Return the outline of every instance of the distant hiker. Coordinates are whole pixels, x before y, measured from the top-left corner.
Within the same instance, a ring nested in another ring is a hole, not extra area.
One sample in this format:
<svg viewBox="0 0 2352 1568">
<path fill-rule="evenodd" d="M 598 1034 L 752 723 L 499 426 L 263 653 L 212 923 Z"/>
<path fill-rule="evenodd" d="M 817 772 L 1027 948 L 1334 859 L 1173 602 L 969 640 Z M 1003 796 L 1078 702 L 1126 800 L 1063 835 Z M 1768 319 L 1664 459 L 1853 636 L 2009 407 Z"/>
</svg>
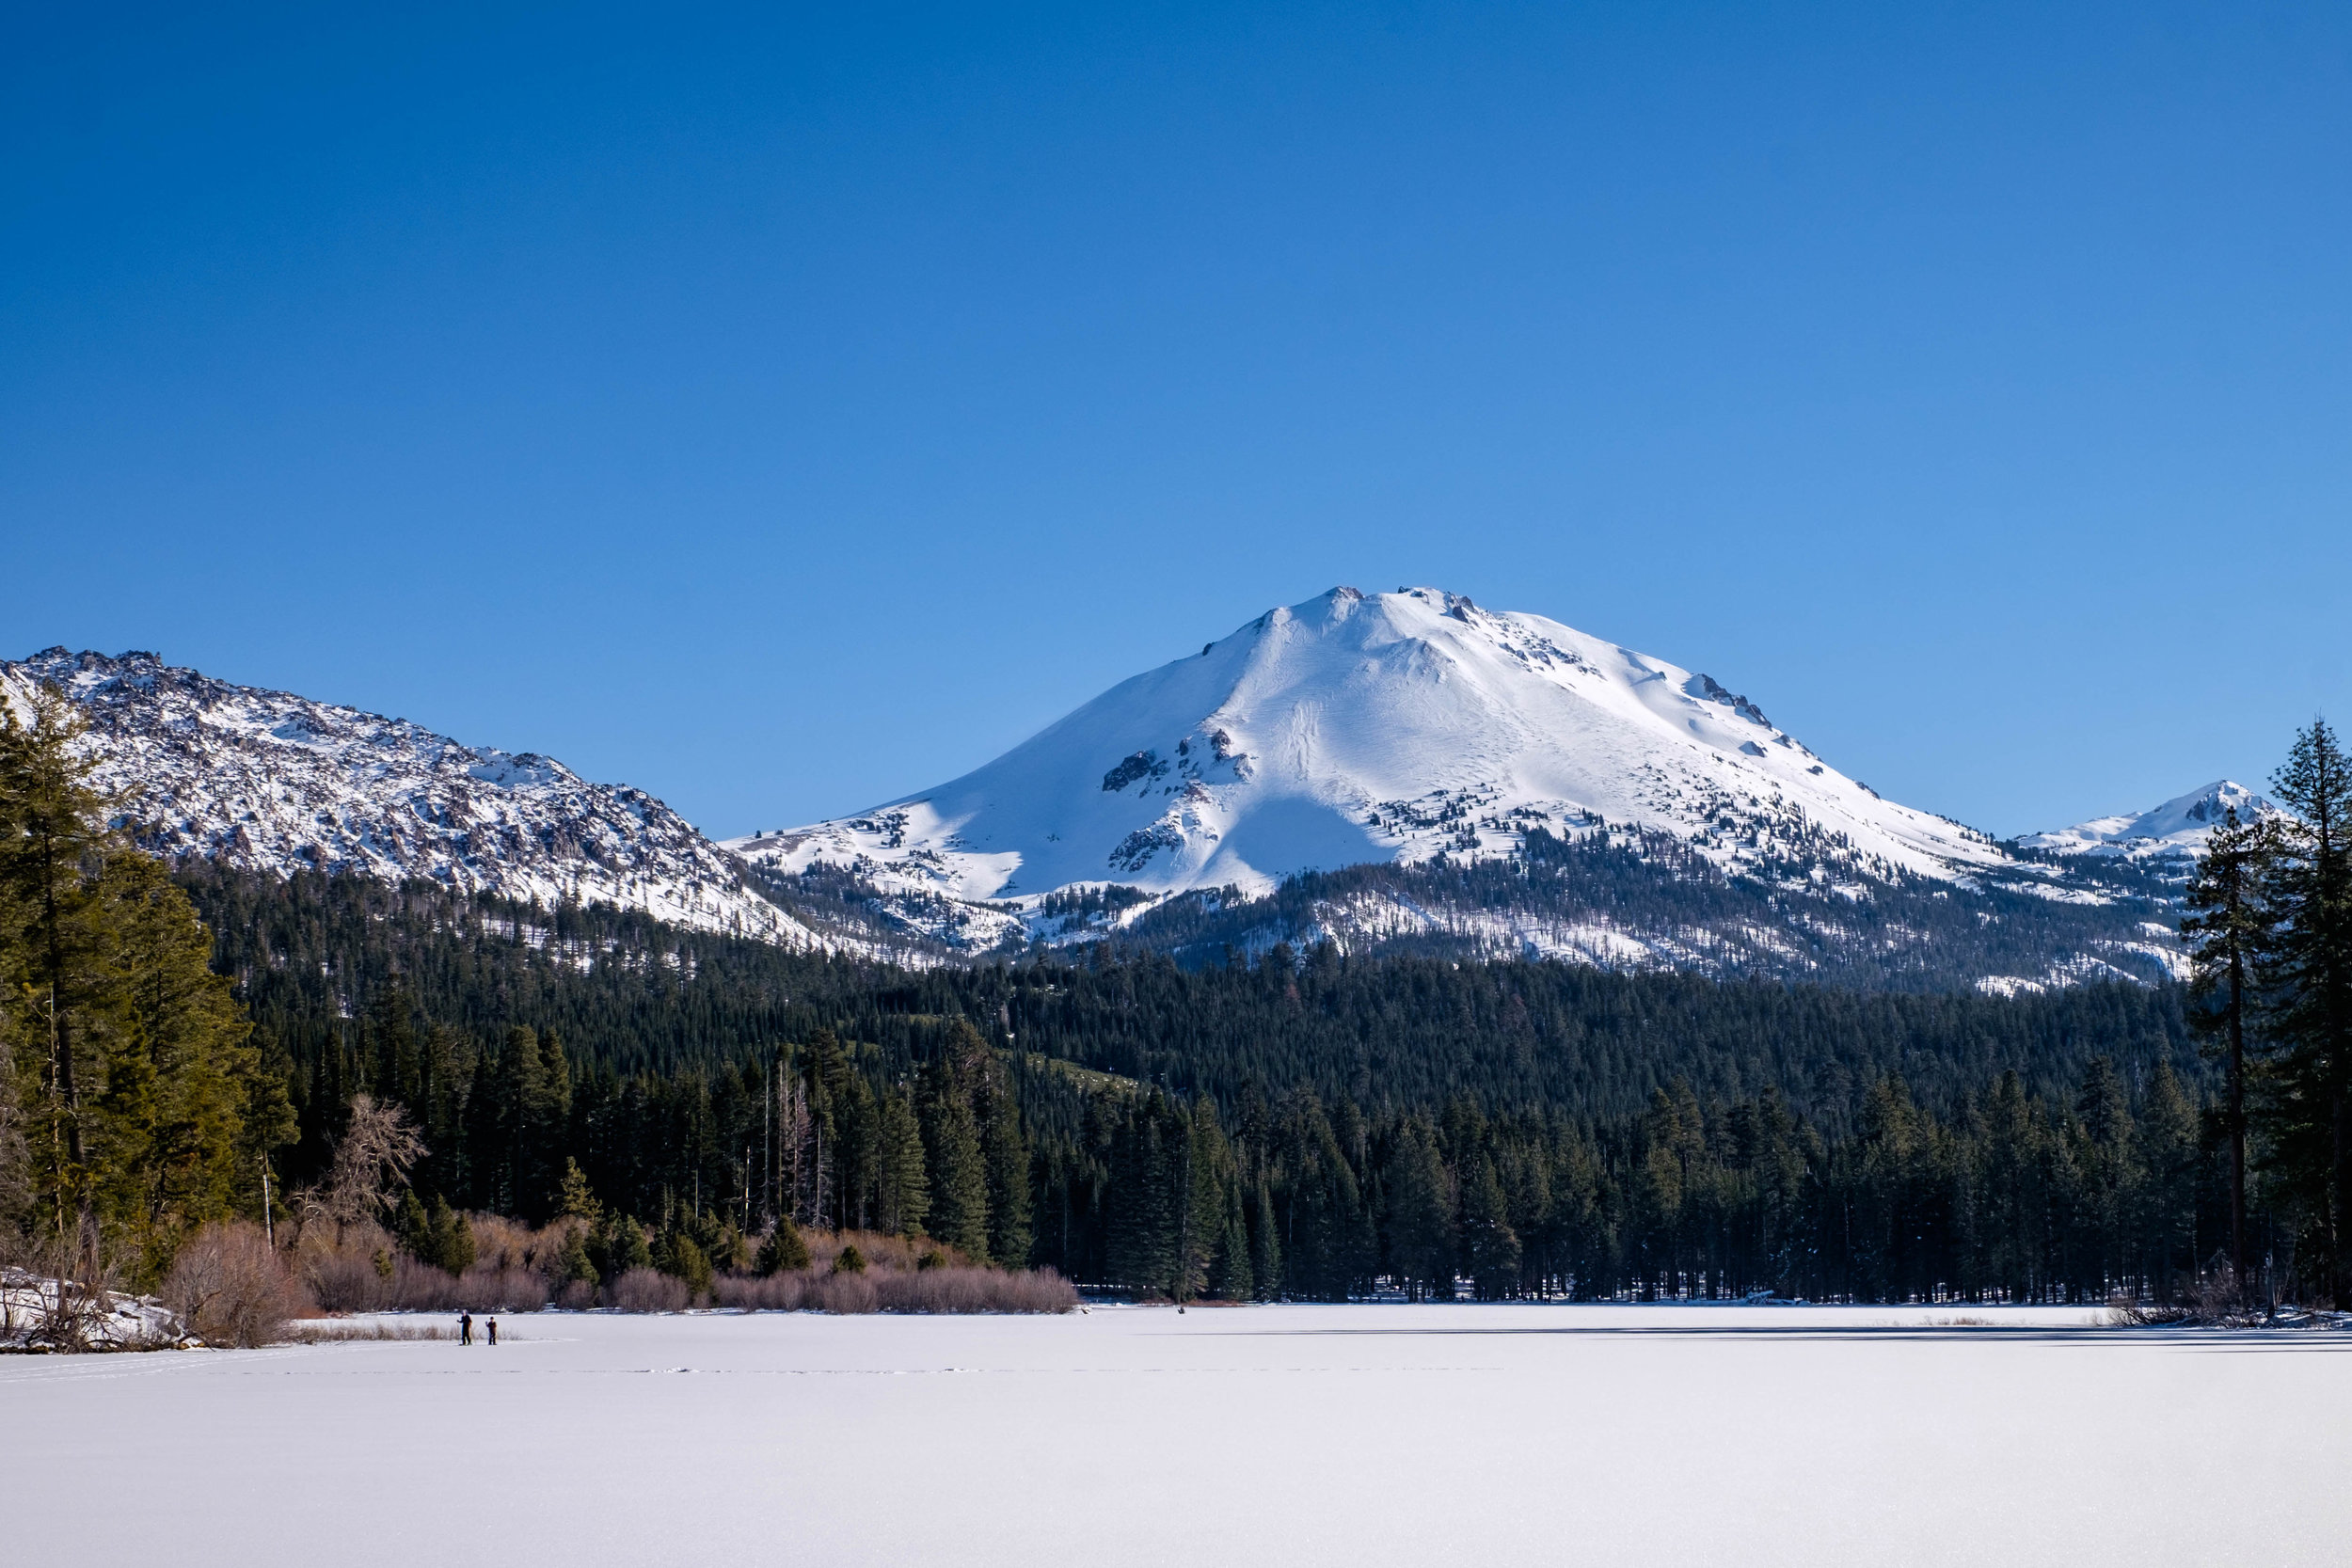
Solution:
<svg viewBox="0 0 2352 1568">
<path fill-rule="evenodd" d="M 472 1321 L 469 1312 L 462 1313 L 460 1319 L 461 1345 L 469 1345 L 473 1344 Z"/>
<path fill-rule="evenodd" d="M 498 1343 L 498 1327 L 496 1318 L 487 1319 L 487 1342 L 490 1347 L 495 1347 Z"/>
</svg>

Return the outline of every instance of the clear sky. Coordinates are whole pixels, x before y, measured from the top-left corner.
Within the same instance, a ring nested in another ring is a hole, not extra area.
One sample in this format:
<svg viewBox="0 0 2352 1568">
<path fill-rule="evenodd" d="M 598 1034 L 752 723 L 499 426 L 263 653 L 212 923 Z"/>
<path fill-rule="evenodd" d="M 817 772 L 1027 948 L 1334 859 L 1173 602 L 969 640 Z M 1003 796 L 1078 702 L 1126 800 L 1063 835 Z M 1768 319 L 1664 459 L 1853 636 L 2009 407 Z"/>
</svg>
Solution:
<svg viewBox="0 0 2352 1568">
<path fill-rule="evenodd" d="M 2352 7 L 1479 5 L 1412 6 L 677 8 L 25 8 L 0 62 L 0 650 L 145 647 L 225 677 L 358 705 L 652 789 L 713 833 L 790 825 L 943 782 L 1116 681 L 1333 585 L 1440 584 L 1709 672 L 1884 795 L 2008 833 L 2146 804 L 2225 773 L 2257 781 L 2313 711 L 2352 715 Z"/>
</svg>

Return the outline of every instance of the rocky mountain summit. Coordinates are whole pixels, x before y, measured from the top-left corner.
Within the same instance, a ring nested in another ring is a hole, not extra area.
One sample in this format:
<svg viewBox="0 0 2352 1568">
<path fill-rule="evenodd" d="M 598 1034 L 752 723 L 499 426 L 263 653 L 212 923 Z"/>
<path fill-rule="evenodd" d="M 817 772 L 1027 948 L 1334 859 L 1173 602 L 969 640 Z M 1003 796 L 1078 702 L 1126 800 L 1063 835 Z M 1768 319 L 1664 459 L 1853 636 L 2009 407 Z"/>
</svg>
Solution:
<svg viewBox="0 0 2352 1568">
<path fill-rule="evenodd" d="M 2281 815 L 2279 806 L 2240 784 L 2225 778 L 2142 812 L 2096 818 L 2063 829 L 2026 835 L 2016 842 L 2022 847 L 2065 856 L 2085 856 L 2146 863 L 2162 875 L 2185 880 L 2212 833 L 2233 809 L 2241 822 L 2249 824 Z"/>
<path fill-rule="evenodd" d="M 876 908 L 920 907 L 934 939 L 977 949 L 1019 941 L 1120 940 L 1200 956 L 1330 940 L 1346 951 L 1417 950 L 1863 984 L 2037 989 L 2101 976 L 2160 980 L 2179 968 L 2165 889 L 2128 860 L 2094 862 L 1998 841 L 1952 819 L 1887 800 L 1772 722 L 1762 705 L 1719 680 L 1534 614 L 1491 610 L 1435 587 L 1370 595 L 1347 587 L 1266 613 L 1192 656 L 1123 682 L 979 770 L 848 817 L 726 844 L 771 878 L 846 877 L 875 890 Z"/>
<path fill-rule="evenodd" d="M 409 721 L 216 679 L 137 651 L 112 657 L 56 648 L 0 665 L 0 696 L 21 711 L 37 687 L 54 684 L 87 716 L 99 784 L 122 793 L 122 820 L 140 846 L 172 860 L 198 856 L 246 871 L 352 873 L 394 881 L 414 878 L 540 904 L 606 902 L 691 927 L 727 931 L 798 947 L 818 943 L 818 935 L 747 884 L 743 867 L 653 796 L 632 787 L 588 783 L 550 757 L 466 745 Z"/>
</svg>

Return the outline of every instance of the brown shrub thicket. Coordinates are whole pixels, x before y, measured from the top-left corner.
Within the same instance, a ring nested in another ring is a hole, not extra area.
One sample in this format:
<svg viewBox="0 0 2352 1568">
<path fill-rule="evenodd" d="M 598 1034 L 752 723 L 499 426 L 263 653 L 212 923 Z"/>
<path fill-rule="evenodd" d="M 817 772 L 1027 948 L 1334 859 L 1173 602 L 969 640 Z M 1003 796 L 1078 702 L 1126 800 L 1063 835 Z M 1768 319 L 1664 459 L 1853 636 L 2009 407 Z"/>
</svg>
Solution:
<svg viewBox="0 0 2352 1568">
<path fill-rule="evenodd" d="M 193 1334 L 209 1345 L 250 1347 L 276 1342 L 283 1338 L 288 1321 L 316 1308 L 310 1295 L 257 1225 L 240 1221 L 207 1226 L 182 1247 L 161 1291 L 162 1297 Z"/>
<path fill-rule="evenodd" d="M 859 1230 L 834 1232 L 803 1229 L 803 1234 L 809 1255 L 808 1268 L 820 1273 L 834 1272 L 840 1253 L 854 1245 L 869 1267 L 889 1271 L 915 1271 L 926 1254 L 935 1257 L 941 1265 L 969 1266 L 969 1259 L 955 1248 L 937 1241 Z"/>
<path fill-rule="evenodd" d="M 621 1312 L 643 1313 L 684 1310 L 691 1304 L 689 1288 L 684 1281 L 649 1268 L 639 1267 L 628 1271 L 611 1283 L 605 1291 L 607 1305 Z"/>
<path fill-rule="evenodd" d="M 752 1310 L 811 1310 L 832 1312 L 1059 1312 L 1076 1306 L 1076 1291 L 1053 1271 L 1013 1272 L 975 1266 L 961 1253 L 936 1242 L 859 1231 L 805 1233 L 807 1266 L 769 1275 L 719 1275 L 704 1293 L 677 1277 L 641 1267 L 600 1286 L 563 1277 L 563 1258 L 571 1235 L 585 1223 L 569 1217 L 536 1229 L 502 1216 L 469 1215 L 477 1260 L 460 1276 L 409 1256 L 391 1233 L 371 1219 L 308 1225 L 283 1257 L 315 1311 L 524 1312 L 555 1304 L 573 1310 L 601 1307 L 627 1312 L 675 1311 L 704 1305 Z"/>
<path fill-rule="evenodd" d="M 459 1331 L 444 1324 L 324 1320 L 312 1320 L 290 1325 L 283 1338 L 286 1342 L 305 1344 L 383 1341 L 446 1341 L 457 1339 Z"/>
<path fill-rule="evenodd" d="M 1053 1270 L 1013 1272 L 962 1265 L 946 1265 L 917 1270 L 871 1268 L 862 1273 L 795 1271 L 769 1276 L 722 1276 L 714 1284 L 714 1305 L 746 1310 L 813 1310 L 840 1313 L 886 1312 L 923 1313 L 1057 1313 L 1075 1307 L 1078 1297 L 1070 1283 Z"/>
<path fill-rule="evenodd" d="M 502 1235 L 498 1244 L 478 1247 L 476 1264 L 455 1276 L 403 1252 L 394 1237 L 371 1223 L 331 1228 L 310 1227 L 294 1250 L 298 1274 L 322 1310 L 337 1313 L 388 1311 L 529 1311 L 544 1307 L 551 1297 L 548 1277 L 534 1263 L 539 1254 Z M 511 1227 L 522 1238 L 533 1234 L 520 1227 Z"/>
</svg>

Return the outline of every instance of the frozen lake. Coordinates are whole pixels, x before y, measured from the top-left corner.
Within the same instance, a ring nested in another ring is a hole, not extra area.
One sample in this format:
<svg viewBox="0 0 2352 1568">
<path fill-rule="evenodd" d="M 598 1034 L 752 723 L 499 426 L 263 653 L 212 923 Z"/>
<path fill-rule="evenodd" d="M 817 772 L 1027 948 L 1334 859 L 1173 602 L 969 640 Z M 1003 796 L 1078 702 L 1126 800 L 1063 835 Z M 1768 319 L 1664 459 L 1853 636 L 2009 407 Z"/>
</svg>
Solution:
<svg viewBox="0 0 2352 1568">
<path fill-rule="evenodd" d="M 2090 1313 L 2062 1310 L 1289 1306 L 1216 1310 L 1111 1308 L 1061 1318 L 513 1317 L 497 1350 L 427 1341 L 80 1358 L 0 1358 L 0 1532 L 14 1560 L 139 1564 L 704 1564 L 721 1561 L 883 1564 L 1663 1562 L 2332 1563 L 2345 1561 L 2352 1506 L 2340 1458 L 2352 1437 L 2352 1334 L 2243 1335 L 2090 1328 Z"/>
</svg>

